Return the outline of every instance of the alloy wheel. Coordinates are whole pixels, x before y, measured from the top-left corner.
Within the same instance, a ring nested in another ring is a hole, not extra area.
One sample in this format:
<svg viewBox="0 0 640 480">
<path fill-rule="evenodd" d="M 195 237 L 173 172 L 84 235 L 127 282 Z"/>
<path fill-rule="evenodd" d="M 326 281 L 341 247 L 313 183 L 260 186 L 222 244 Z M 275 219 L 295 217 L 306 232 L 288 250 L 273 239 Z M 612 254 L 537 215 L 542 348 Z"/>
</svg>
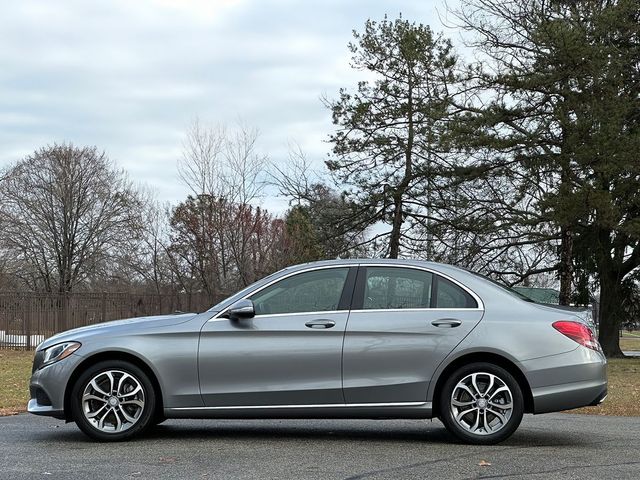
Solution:
<svg viewBox="0 0 640 480">
<path fill-rule="evenodd" d="M 136 424 L 144 411 L 145 403 L 145 393 L 141 383 L 136 377 L 122 370 L 108 370 L 96 374 L 86 385 L 81 398 L 82 411 L 87 421 L 95 428 L 106 433 L 119 433 L 127 430 Z"/>
<path fill-rule="evenodd" d="M 453 418 L 458 425 L 468 432 L 477 435 L 488 435 L 496 433 L 506 426 L 513 412 L 513 394 L 505 382 L 494 374 L 483 372 L 477 372 L 464 377 L 455 386 L 451 395 L 450 406 Z"/>
</svg>

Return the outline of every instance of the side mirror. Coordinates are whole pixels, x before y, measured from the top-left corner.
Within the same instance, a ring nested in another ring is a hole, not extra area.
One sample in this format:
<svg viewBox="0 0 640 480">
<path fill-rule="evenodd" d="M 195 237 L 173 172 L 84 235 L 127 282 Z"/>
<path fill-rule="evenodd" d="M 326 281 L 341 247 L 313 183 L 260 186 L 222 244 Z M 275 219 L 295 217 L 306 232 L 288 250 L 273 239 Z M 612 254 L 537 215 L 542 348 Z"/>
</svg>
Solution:
<svg viewBox="0 0 640 480">
<path fill-rule="evenodd" d="M 252 300 L 246 299 L 241 299 L 232 304 L 227 311 L 227 315 L 228 315 L 230 319 L 244 319 L 253 318 L 255 315 L 255 308 Z"/>
</svg>

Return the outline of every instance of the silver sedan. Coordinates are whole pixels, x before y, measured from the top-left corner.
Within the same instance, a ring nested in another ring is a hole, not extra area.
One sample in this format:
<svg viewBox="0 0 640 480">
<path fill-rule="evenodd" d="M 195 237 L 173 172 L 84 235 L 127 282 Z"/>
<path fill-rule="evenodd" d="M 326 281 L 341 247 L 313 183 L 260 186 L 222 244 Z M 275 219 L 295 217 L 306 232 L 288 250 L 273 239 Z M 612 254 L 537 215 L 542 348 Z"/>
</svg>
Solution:
<svg viewBox="0 0 640 480">
<path fill-rule="evenodd" d="M 268 276 L 202 313 L 171 315 L 123 320 L 66 331 L 43 342 L 35 353 L 28 411 L 75 422 L 89 436 L 100 441 L 125 440 L 168 418 L 390 418 L 423 419 L 438 417 L 459 441 L 487 445 L 505 440 L 516 430 L 524 413 L 542 413 L 600 404 L 607 394 L 606 361 L 591 329 L 573 312 L 528 301 L 517 293 L 469 271 L 444 264 L 404 260 L 337 260 L 293 266 Z"/>
</svg>

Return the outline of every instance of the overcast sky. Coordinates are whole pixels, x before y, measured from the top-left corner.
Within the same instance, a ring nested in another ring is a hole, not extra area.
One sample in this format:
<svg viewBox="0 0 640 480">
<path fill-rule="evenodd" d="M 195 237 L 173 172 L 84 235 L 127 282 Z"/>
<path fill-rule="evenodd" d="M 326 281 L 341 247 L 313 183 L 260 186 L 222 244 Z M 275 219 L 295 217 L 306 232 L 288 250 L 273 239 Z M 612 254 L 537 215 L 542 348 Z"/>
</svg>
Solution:
<svg viewBox="0 0 640 480">
<path fill-rule="evenodd" d="M 330 148 L 325 141 L 332 128 L 330 114 L 320 101 L 321 95 L 335 96 L 340 87 L 352 87 L 360 76 L 349 68 L 348 46 L 353 28 L 360 30 L 367 18 L 380 19 L 387 13 L 392 19 L 402 12 L 403 17 L 440 28 L 437 11 L 444 12 L 443 2 L 408 0 L 327 0 L 319 1 L 253 0 L 60 0 L 56 1 L 0 0 L 0 168 L 49 143 L 62 141 L 99 146 L 130 173 L 131 177 L 154 188 L 162 201 L 179 202 L 188 190 L 177 181 L 176 164 L 185 130 L 194 116 L 211 123 L 232 123 L 239 118 L 261 131 L 260 149 L 274 161 L 285 160 L 288 142 L 296 142 L 320 165 Z M 271 198 L 264 202 L 273 210 L 283 209 L 283 203 Z"/>
</svg>

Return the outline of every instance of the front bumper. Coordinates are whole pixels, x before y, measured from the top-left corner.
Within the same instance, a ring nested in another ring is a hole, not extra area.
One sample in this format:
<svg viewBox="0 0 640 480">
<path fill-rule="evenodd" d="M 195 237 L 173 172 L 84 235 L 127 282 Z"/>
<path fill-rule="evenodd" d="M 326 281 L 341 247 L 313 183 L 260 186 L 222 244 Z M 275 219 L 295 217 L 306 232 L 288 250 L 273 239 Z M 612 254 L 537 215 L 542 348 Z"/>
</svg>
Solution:
<svg viewBox="0 0 640 480">
<path fill-rule="evenodd" d="M 60 361 L 34 371 L 31 378 L 29 388 L 31 397 L 27 406 L 27 411 L 34 414 L 55 417 L 53 418 L 65 419 L 65 394 L 67 385 L 72 374 L 78 365 L 84 359 L 80 355 L 73 354 Z"/>
</svg>

